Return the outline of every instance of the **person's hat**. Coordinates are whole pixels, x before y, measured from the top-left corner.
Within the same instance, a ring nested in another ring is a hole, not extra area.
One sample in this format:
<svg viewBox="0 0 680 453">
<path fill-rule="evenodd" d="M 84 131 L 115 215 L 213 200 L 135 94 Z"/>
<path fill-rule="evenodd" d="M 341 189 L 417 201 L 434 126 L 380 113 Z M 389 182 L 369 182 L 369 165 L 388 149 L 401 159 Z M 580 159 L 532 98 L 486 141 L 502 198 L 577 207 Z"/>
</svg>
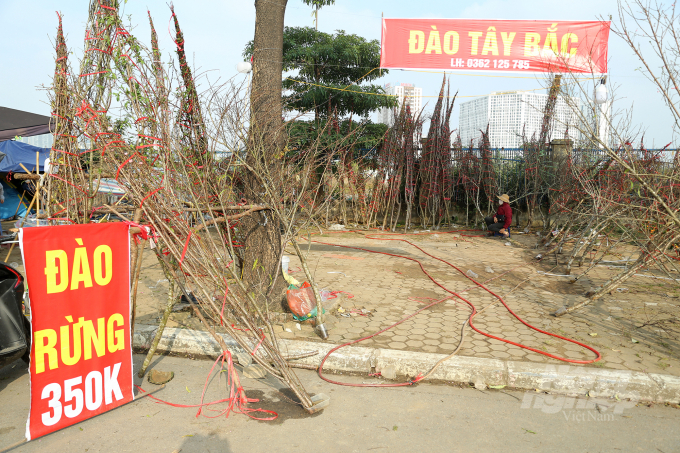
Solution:
<svg viewBox="0 0 680 453">
<path fill-rule="evenodd" d="M 499 197 L 497 198 L 506 203 L 510 203 L 510 200 L 508 195 L 506 194 L 502 194 L 504 195 L 497 196 Z"/>
</svg>

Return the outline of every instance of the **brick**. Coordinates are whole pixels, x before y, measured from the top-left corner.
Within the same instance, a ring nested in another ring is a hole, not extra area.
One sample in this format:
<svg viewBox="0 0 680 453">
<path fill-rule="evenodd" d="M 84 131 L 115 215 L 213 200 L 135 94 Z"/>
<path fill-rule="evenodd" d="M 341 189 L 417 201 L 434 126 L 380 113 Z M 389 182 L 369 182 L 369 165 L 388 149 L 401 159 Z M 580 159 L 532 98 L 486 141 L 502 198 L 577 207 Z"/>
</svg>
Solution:
<svg viewBox="0 0 680 453">
<path fill-rule="evenodd" d="M 391 348 L 394 349 L 404 349 L 406 348 L 406 344 L 402 342 L 391 342 L 387 345 Z"/>
</svg>

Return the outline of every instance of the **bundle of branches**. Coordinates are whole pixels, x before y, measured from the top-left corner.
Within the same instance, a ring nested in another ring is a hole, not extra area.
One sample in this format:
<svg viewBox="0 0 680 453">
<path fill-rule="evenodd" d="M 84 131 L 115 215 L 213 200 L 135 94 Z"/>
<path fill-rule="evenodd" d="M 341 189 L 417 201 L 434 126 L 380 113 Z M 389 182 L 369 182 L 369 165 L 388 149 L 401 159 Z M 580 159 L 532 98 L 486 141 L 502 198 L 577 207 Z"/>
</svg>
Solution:
<svg viewBox="0 0 680 453">
<path fill-rule="evenodd" d="M 487 125 L 486 131 L 481 131 L 482 136 L 480 140 L 479 152 L 480 154 L 480 178 L 482 187 L 487 201 L 487 205 L 490 213 L 495 210 L 497 197 L 499 195 L 497 185 L 496 173 L 493 161 L 492 152 L 490 148 L 489 129 L 489 125 Z"/>
<path fill-rule="evenodd" d="M 461 188 L 465 196 L 463 201 L 466 207 L 466 225 L 469 221 L 469 210 L 470 204 L 483 217 L 484 215 L 481 208 L 483 202 L 482 197 L 483 192 L 482 185 L 482 174 L 481 170 L 480 159 L 475 150 L 472 140 L 468 147 L 464 148 L 461 141 L 460 135 L 458 135 L 453 146 L 453 158 L 456 164 L 457 169 L 456 176 L 456 186 Z"/>
<path fill-rule="evenodd" d="M 167 72 L 161 64 L 152 23 L 152 49 L 148 49 L 124 27 L 119 17 L 117 4 L 92 1 L 87 45 L 80 72 L 63 79 L 55 98 L 69 99 L 78 106 L 70 126 L 75 138 L 87 138 L 89 146 L 85 152 L 98 157 L 98 167 L 103 173 L 113 175 L 126 192 L 126 197 L 145 223 L 140 236 L 149 240 L 171 284 L 169 298 L 154 345 L 156 346 L 175 300 L 175 284 L 192 304 L 194 311 L 228 356 L 228 347 L 212 327 L 219 325 L 262 367 L 291 388 L 307 410 L 313 411 L 313 403 L 289 365 L 275 337 L 269 314 L 270 305 L 261 300 L 276 285 L 279 267 L 258 271 L 259 250 L 237 251 L 249 227 L 244 220 L 272 225 L 278 236 L 261 245 L 280 262 L 284 245 L 289 242 L 301 258 L 304 270 L 317 298 L 319 323 L 323 321 L 318 292 L 295 237 L 323 208 L 325 200 L 319 200 L 315 174 L 316 168 L 328 166 L 328 159 L 320 160 L 314 149 L 297 153 L 292 157 L 271 154 L 264 138 L 248 130 L 248 105 L 239 87 L 228 84 L 212 88 L 208 96 L 199 96 L 193 78 L 184 58 L 184 40 L 175 14 L 180 72 Z M 59 173 L 50 177 L 52 185 L 60 181 L 82 193 L 87 179 L 69 177 L 67 164 L 82 172 L 82 162 L 69 162 L 68 158 L 81 159 L 83 154 L 54 149 L 54 161 L 59 162 Z M 123 122 L 130 127 L 127 131 L 116 130 L 109 116 L 112 93 L 119 93 Z M 94 212 L 83 205 L 60 211 L 60 219 L 89 221 Z M 69 193 L 52 191 L 56 204 L 70 203 Z M 259 187 L 257 202 L 241 199 L 254 191 L 252 187 Z M 84 83 L 96 75 L 104 78 L 101 85 Z M 104 55 L 93 72 L 91 55 Z M 257 279 L 243 280 L 246 265 Z M 218 165 L 214 157 L 219 155 L 232 157 Z M 239 394 L 239 407 L 248 405 L 244 394 Z M 142 370 L 143 374 L 153 351 L 153 347 Z M 114 206 L 111 210 L 126 219 Z"/>
<path fill-rule="evenodd" d="M 667 152 L 666 148 L 654 152 L 647 150 L 641 139 L 638 150 L 633 149 L 632 138 L 640 133 L 630 128 L 629 117 L 613 115 L 593 102 L 586 102 L 586 110 L 570 102 L 571 109 L 580 118 L 576 126 L 584 139 L 580 156 L 569 157 L 574 182 L 565 186 L 557 199 L 560 209 L 569 214 L 560 235 L 557 250 L 570 240 L 575 242 L 567 263 L 567 272 L 571 272 L 573 263 L 590 265 L 577 278 L 587 274 L 596 264 L 604 262 L 607 255 L 618 255 L 624 259 L 616 261 L 624 264 L 619 272 L 587 295 L 588 299 L 577 305 L 559 310 L 557 315 L 571 312 L 610 292 L 643 269 L 650 271 L 646 276 L 677 285 L 679 281 L 678 255 L 673 251 L 680 238 L 680 190 L 679 151 Z M 668 106 L 676 126 L 680 117 L 676 109 L 677 93 L 673 90 L 678 87 L 677 17 L 674 7 L 665 7 L 636 1 L 631 3 L 619 2 L 619 23 L 613 26 L 612 31 L 626 41 L 642 63 L 643 73 L 657 86 Z M 590 98 L 592 92 L 570 74 L 574 81 L 569 85 L 573 91 L 567 101 L 577 97 Z M 660 57 L 660 72 L 648 61 L 648 50 Z M 602 134 L 602 126 L 612 134 Z M 599 159 L 590 158 L 599 154 Z"/>
<path fill-rule="evenodd" d="M 417 188 L 416 159 L 422 127 L 421 112 L 411 112 L 409 105 L 402 105 L 400 109 L 394 113 L 395 123 L 388 131 L 385 141 L 377 158 L 378 169 L 372 197 L 377 203 L 374 224 L 378 223 L 378 212 L 382 212 L 382 227 L 395 231 L 398 222 L 402 211 L 402 204 L 405 204 L 406 211 L 405 222 L 405 231 L 410 227 L 413 210 L 413 204 L 416 197 Z"/>
<path fill-rule="evenodd" d="M 574 262 L 581 266 L 585 263 L 589 266 L 580 273 L 577 279 L 586 275 L 598 264 L 617 255 L 627 258 L 617 261 L 625 263 L 620 272 L 605 282 L 602 286 L 588 294 L 589 300 L 565 310 L 570 312 L 610 292 L 644 268 L 654 272 L 649 276 L 679 282 L 680 273 L 678 259 L 672 248 L 680 239 L 680 233 L 674 218 L 680 206 L 680 199 L 677 186 L 680 181 L 680 173 L 676 165 L 665 165 L 661 158 L 663 151 L 648 152 L 641 143 L 639 152 L 633 150 L 632 146 L 625 146 L 613 151 L 614 155 L 586 168 L 574 166 L 573 173 L 576 185 L 567 189 L 558 200 L 563 211 L 570 213 L 558 244 L 561 249 L 566 241 L 574 240 L 574 244 L 566 264 L 566 272 L 571 273 Z"/>
<path fill-rule="evenodd" d="M 108 112 L 112 99 L 109 70 L 112 49 L 118 37 L 110 26 L 116 21 L 115 0 L 106 0 L 101 3 L 91 2 L 85 40 L 86 51 L 77 71 L 69 65 L 68 50 L 63 34 L 62 21 L 60 14 L 56 42 L 56 69 L 50 94 L 54 124 L 54 144 L 49 158 L 54 172 L 45 182 L 46 193 L 43 197 L 38 189 L 38 199 L 43 198 L 46 217 L 60 216 L 74 223 L 87 223 L 94 214 L 94 199 L 97 193 L 101 174 L 95 170 L 98 159 L 91 144 L 100 137 L 87 136 L 83 127 L 92 117 L 92 112 Z M 113 126 L 106 117 L 107 125 L 101 135 L 113 134 Z M 83 153 L 80 148 L 90 148 Z"/>
<path fill-rule="evenodd" d="M 419 207 L 421 224 L 424 228 L 430 225 L 438 229 L 443 218 L 451 219 L 449 211 L 453 188 L 452 179 L 451 138 L 450 119 L 456 95 L 450 98 L 450 85 L 446 86 L 446 77 L 444 77 L 437 102 L 433 112 L 427 138 L 420 161 L 419 172 L 420 186 L 419 197 Z M 446 96 L 444 95 L 446 87 Z"/>
</svg>

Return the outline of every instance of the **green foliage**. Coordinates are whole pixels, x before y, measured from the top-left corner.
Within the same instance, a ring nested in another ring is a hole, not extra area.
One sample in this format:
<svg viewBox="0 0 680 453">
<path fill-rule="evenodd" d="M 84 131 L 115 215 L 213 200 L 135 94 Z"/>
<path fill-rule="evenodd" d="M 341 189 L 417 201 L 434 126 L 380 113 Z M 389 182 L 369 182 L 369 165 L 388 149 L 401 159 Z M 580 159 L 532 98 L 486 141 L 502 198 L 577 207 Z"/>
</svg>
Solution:
<svg viewBox="0 0 680 453">
<path fill-rule="evenodd" d="M 298 70 L 298 74 L 283 81 L 283 88 L 289 92 L 284 98 L 287 110 L 308 111 L 315 111 L 317 117 L 342 116 L 350 114 L 366 117 L 370 112 L 382 107 L 396 107 L 397 103 L 395 97 L 387 96 L 381 86 L 367 83 L 380 77 L 378 69 L 380 62 L 380 46 L 377 40 L 368 41 L 361 36 L 348 34 L 339 29 L 335 34 L 325 33 L 310 27 L 285 27 L 284 32 L 283 57 L 283 71 Z M 253 41 L 245 47 L 243 55 L 249 59 L 253 53 Z"/>
<path fill-rule="evenodd" d="M 312 6 L 316 9 L 320 9 L 323 6 L 331 5 L 335 3 L 335 0 L 302 0 L 306 5 Z"/>
<path fill-rule="evenodd" d="M 307 149 L 316 143 L 322 150 L 334 147 L 341 143 L 346 143 L 346 147 L 351 147 L 358 151 L 362 149 L 372 149 L 381 145 L 389 126 L 384 124 L 368 121 L 361 123 L 354 122 L 350 124 L 350 120 L 345 120 L 338 123 L 334 121 L 329 122 L 299 121 L 291 121 L 287 126 L 289 139 L 288 149 L 293 152 L 299 149 Z"/>
</svg>

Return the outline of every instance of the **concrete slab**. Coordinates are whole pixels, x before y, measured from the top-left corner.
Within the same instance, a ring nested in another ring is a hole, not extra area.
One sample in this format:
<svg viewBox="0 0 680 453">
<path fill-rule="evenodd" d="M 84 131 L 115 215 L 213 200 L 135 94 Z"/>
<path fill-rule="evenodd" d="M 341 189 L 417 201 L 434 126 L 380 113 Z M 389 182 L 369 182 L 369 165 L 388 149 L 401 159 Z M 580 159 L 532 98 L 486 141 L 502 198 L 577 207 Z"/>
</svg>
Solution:
<svg viewBox="0 0 680 453">
<path fill-rule="evenodd" d="M 680 403 L 680 378 L 670 375 L 557 364 L 549 364 L 518 361 L 507 361 L 491 358 L 454 356 L 442 363 L 431 375 L 430 380 L 464 384 L 476 383 L 498 388 L 502 386 L 522 390 L 529 390 L 574 396 L 586 395 L 592 397 L 636 401 L 651 401 L 663 403 Z M 333 353 L 324 364 L 324 370 L 354 373 L 370 373 L 373 366 L 376 371 L 388 367 L 396 372 L 397 380 L 408 380 L 427 372 L 446 355 L 442 354 L 356 346 L 347 346 Z M 207 332 L 186 329 L 166 328 L 158 347 L 158 352 L 203 356 L 216 356 L 222 353 L 217 343 Z M 279 339 L 280 349 L 287 355 L 296 355 L 316 350 L 319 354 L 295 362 L 318 367 L 322 358 L 337 345 L 327 343 L 285 339 Z M 153 326 L 136 325 L 133 345 L 137 349 L 148 349 L 157 329 Z M 243 351 L 234 339 L 225 334 L 221 334 L 227 346 L 234 354 Z"/>
</svg>

